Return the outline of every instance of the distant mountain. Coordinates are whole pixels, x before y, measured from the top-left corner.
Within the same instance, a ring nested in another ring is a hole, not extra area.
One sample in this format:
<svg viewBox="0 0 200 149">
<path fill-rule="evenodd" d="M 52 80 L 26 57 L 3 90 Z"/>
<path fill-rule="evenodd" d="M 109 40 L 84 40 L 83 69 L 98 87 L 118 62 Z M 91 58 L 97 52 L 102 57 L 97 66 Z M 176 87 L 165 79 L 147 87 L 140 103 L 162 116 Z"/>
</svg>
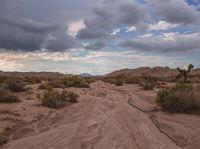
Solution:
<svg viewBox="0 0 200 149">
<path fill-rule="evenodd" d="M 81 73 L 80 76 L 85 77 L 93 76 L 89 73 Z"/>
</svg>

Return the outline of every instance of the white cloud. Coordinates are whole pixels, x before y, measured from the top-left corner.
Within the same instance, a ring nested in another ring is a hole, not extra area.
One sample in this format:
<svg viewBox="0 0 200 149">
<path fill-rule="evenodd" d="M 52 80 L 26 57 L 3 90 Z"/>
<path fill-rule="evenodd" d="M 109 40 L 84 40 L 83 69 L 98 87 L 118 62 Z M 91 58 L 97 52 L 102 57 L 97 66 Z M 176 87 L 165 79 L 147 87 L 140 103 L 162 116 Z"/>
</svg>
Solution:
<svg viewBox="0 0 200 149">
<path fill-rule="evenodd" d="M 68 28 L 67 33 L 71 36 L 75 38 L 76 34 L 77 36 L 78 31 L 86 27 L 85 26 L 83 19 L 82 19 L 74 22 L 72 22 L 70 23 Z"/>
<path fill-rule="evenodd" d="M 23 67 L 24 65 L 16 61 L 12 60 L 13 61 L 9 61 L 1 59 L 0 60 L 0 70 L 9 71 L 11 71 L 19 69 Z"/>
<path fill-rule="evenodd" d="M 150 24 L 149 26 L 149 30 L 166 30 L 177 27 L 178 25 L 176 24 L 172 24 L 166 21 L 160 21 L 154 24 Z"/>
<path fill-rule="evenodd" d="M 135 26 L 132 26 L 128 27 L 125 28 L 127 33 L 128 32 L 136 31 L 136 27 Z"/>
<path fill-rule="evenodd" d="M 120 29 L 116 28 L 112 30 L 114 31 L 110 34 L 112 35 L 116 35 L 119 31 L 120 33 Z"/>
<path fill-rule="evenodd" d="M 143 35 L 137 36 L 143 38 L 149 37 L 152 37 L 154 35 L 152 33 L 148 33 Z"/>
</svg>

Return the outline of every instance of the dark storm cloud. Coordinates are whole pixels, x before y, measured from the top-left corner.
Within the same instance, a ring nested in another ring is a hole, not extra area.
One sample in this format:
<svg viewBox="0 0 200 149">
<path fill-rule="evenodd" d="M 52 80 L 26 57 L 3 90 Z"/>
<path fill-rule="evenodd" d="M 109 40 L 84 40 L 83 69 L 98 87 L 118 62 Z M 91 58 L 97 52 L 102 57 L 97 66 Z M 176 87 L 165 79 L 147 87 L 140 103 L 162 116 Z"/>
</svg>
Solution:
<svg viewBox="0 0 200 149">
<path fill-rule="evenodd" d="M 2 28 L 0 24 L 1 31 L 0 38 L 0 49 L 13 50 L 20 50 L 31 51 L 38 50 L 43 41 L 44 37 L 44 35 L 38 34 L 31 34 L 26 32 L 22 32 L 22 31 L 16 28 L 15 29 L 13 28 L 11 29 L 7 28 L 3 30 L 2 31 L 3 27 Z"/>
<path fill-rule="evenodd" d="M 61 0 L 57 1 L 53 0 L 2 0 L 0 7 L 0 49 L 13 50 L 19 50 L 30 51 L 39 50 L 42 48 L 47 48 L 53 51 L 59 51 L 74 47 L 76 46 L 74 39 L 66 33 L 67 28 L 67 24 L 73 21 L 77 21 L 78 19 L 82 19 L 89 11 L 93 7 L 100 4 L 103 0 L 84 0 L 84 2 L 79 0 Z"/>
<path fill-rule="evenodd" d="M 104 38 L 108 36 L 108 33 L 105 31 L 100 30 L 96 28 L 85 28 L 81 30 L 80 30 L 76 37 L 76 38 L 81 39 L 91 40 L 95 39 L 99 39 Z"/>
<path fill-rule="evenodd" d="M 84 23 L 86 27 L 87 28 L 84 28 L 78 32 L 77 37 L 79 39 L 97 39 L 104 38 L 108 36 L 109 36 L 109 32 L 112 28 L 112 23 L 113 17 L 111 13 L 107 12 L 107 10 L 98 8 L 94 8 L 93 11 L 93 16 L 88 17 L 84 19 Z"/>
<path fill-rule="evenodd" d="M 143 9 L 141 9 L 140 5 L 132 1 L 132 2 L 128 0 L 122 1 L 124 2 L 117 0 L 105 0 L 102 7 L 94 8 L 92 12 L 92 15 L 85 18 L 85 22 L 86 28 L 80 30 L 77 36 L 77 38 L 82 39 L 97 39 L 106 38 L 110 36 L 110 32 L 112 32 L 114 24 L 129 25 L 134 25 L 138 24 L 143 17 L 144 15 Z"/>
<path fill-rule="evenodd" d="M 161 37 L 157 37 L 139 38 L 139 37 L 132 40 L 128 39 L 118 45 L 121 47 L 127 48 L 131 50 L 137 50 L 147 52 L 151 51 L 156 52 L 184 52 L 192 50 L 199 50 L 200 48 L 200 34 L 190 34 L 186 35 L 175 35 L 171 37 L 167 38 Z"/>
<path fill-rule="evenodd" d="M 150 0 L 147 7 L 152 14 L 149 14 L 156 19 L 161 18 L 165 19 L 169 22 L 174 23 L 191 24 L 197 23 L 198 22 L 200 18 L 199 16 L 199 12 L 195 10 L 196 9 L 188 5 L 188 3 L 184 0 Z"/>
<path fill-rule="evenodd" d="M 49 39 L 47 39 L 46 47 L 45 45 L 44 47 L 52 51 L 60 51 L 75 47 L 76 45 L 75 41 L 74 40 L 71 36 L 67 35 L 65 29 L 60 29 L 60 30 L 51 34 L 52 38 L 51 36 Z"/>
<path fill-rule="evenodd" d="M 138 22 L 142 19 L 143 15 L 143 10 L 141 9 L 140 8 L 138 5 L 132 5 L 127 4 L 119 6 L 119 11 L 122 13 L 118 16 L 120 16 L 119 19 L 119 21 L 125 24 L 130 25 L 134 25 L 138 23 L 140 23 Z"/>
<path fill-rule="evenodd" d="M 76 44 L 74 43 L 73 38 L 66 34 L 66 31 L 67 27 L 62 27 L 58 25 L 49 24 L 45 23 L 37 22 L 26 18 L 20 19 L 9 18 L 11 17 L 7 18 L 1 18 L 0 21 L 0 27 L 1 31 L 0 38 L 0 48 L 10 50 L 17 50 L 30 51 L 39 50 L 42 48 L 46 48 L 53 51 L 57 50 L 58 51 L 64 50 L 72 47 Z"/>
<path fill-rule="evenodd" d="M 52 25 L 52 24 L 36 22 L 30 19 L 24 18 L 16 19 L 9 17 L 5 18 L 4 16 L 4 18 L 0 18 L 0 23 L 7 25 L 11 27 L 13 27 L 21 29 L 27 32 L 35 33 L 39 33 L 42 34 L 51 32 L 59 28 L 59 26 L 57 25 Z"/>
</svg>

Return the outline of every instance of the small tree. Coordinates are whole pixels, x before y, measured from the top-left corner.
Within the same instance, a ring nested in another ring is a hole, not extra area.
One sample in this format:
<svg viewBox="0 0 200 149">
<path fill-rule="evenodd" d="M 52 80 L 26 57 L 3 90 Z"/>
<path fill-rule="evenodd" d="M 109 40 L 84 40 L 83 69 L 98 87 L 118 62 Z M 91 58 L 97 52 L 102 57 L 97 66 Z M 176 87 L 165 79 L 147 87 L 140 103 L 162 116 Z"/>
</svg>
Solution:
<svg viewBox="0 0 200 149">
<path fill-rule="evenodd" d="M 176 77 L 177 80 L 181 78 L 183 78 L 183 82 L 186 83 L 188 79 L 189 75 L 189 74 L 194 67 L 195 66 L 191 64 L 189 65 L 187 70 L 185 69 L 181 69 L 178 67 L 177 69 L 179 73 L 178 74 Z"/>
</svg>

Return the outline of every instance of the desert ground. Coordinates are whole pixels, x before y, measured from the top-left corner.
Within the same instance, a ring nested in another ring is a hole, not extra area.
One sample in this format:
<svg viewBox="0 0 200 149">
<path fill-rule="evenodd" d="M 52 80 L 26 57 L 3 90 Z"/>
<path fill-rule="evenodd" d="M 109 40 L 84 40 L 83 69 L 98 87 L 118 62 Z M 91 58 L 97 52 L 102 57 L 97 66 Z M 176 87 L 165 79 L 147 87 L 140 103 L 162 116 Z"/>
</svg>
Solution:
<svg viewBox="0 0 200 149">
<path fill-rule="evenodd" d="M 31 92 L 27 92 L 13 93 L 20 98 L 21 102 L 15 103 L 0 103 L 0 131 L 7 135 L 7 141 L 0 148 L 5 149 L 198 149 L 200 145 L 200 117 L 198 112 L 194 113 L 170 113 L 164 110 L 156 103 L 155 99 L 159 88 L 155 88 L 151 90 L 144 90 L 139 84 L 126 84 L 117 86 L 113 84 L 107 83 L 100 80 L 91 82 L 89 88 L 80 88 L 70 87 L 66 89 L 79 95 L 78 101 L 77 103 L 69 104 L 61 108 L 55 109 L 41 106 L 41 100 L 38 96 L 42 96 L 44 89 L 39 89 L 40 83 L 30 84 L 26 86 L 31 88 Z M 173 83 L 165 83 L 164 86 L 168 87 L 173 85 Z M 60 91 L 64 90 L 61 88 L 56 88 L 56 90 Z"/>
</svg>

